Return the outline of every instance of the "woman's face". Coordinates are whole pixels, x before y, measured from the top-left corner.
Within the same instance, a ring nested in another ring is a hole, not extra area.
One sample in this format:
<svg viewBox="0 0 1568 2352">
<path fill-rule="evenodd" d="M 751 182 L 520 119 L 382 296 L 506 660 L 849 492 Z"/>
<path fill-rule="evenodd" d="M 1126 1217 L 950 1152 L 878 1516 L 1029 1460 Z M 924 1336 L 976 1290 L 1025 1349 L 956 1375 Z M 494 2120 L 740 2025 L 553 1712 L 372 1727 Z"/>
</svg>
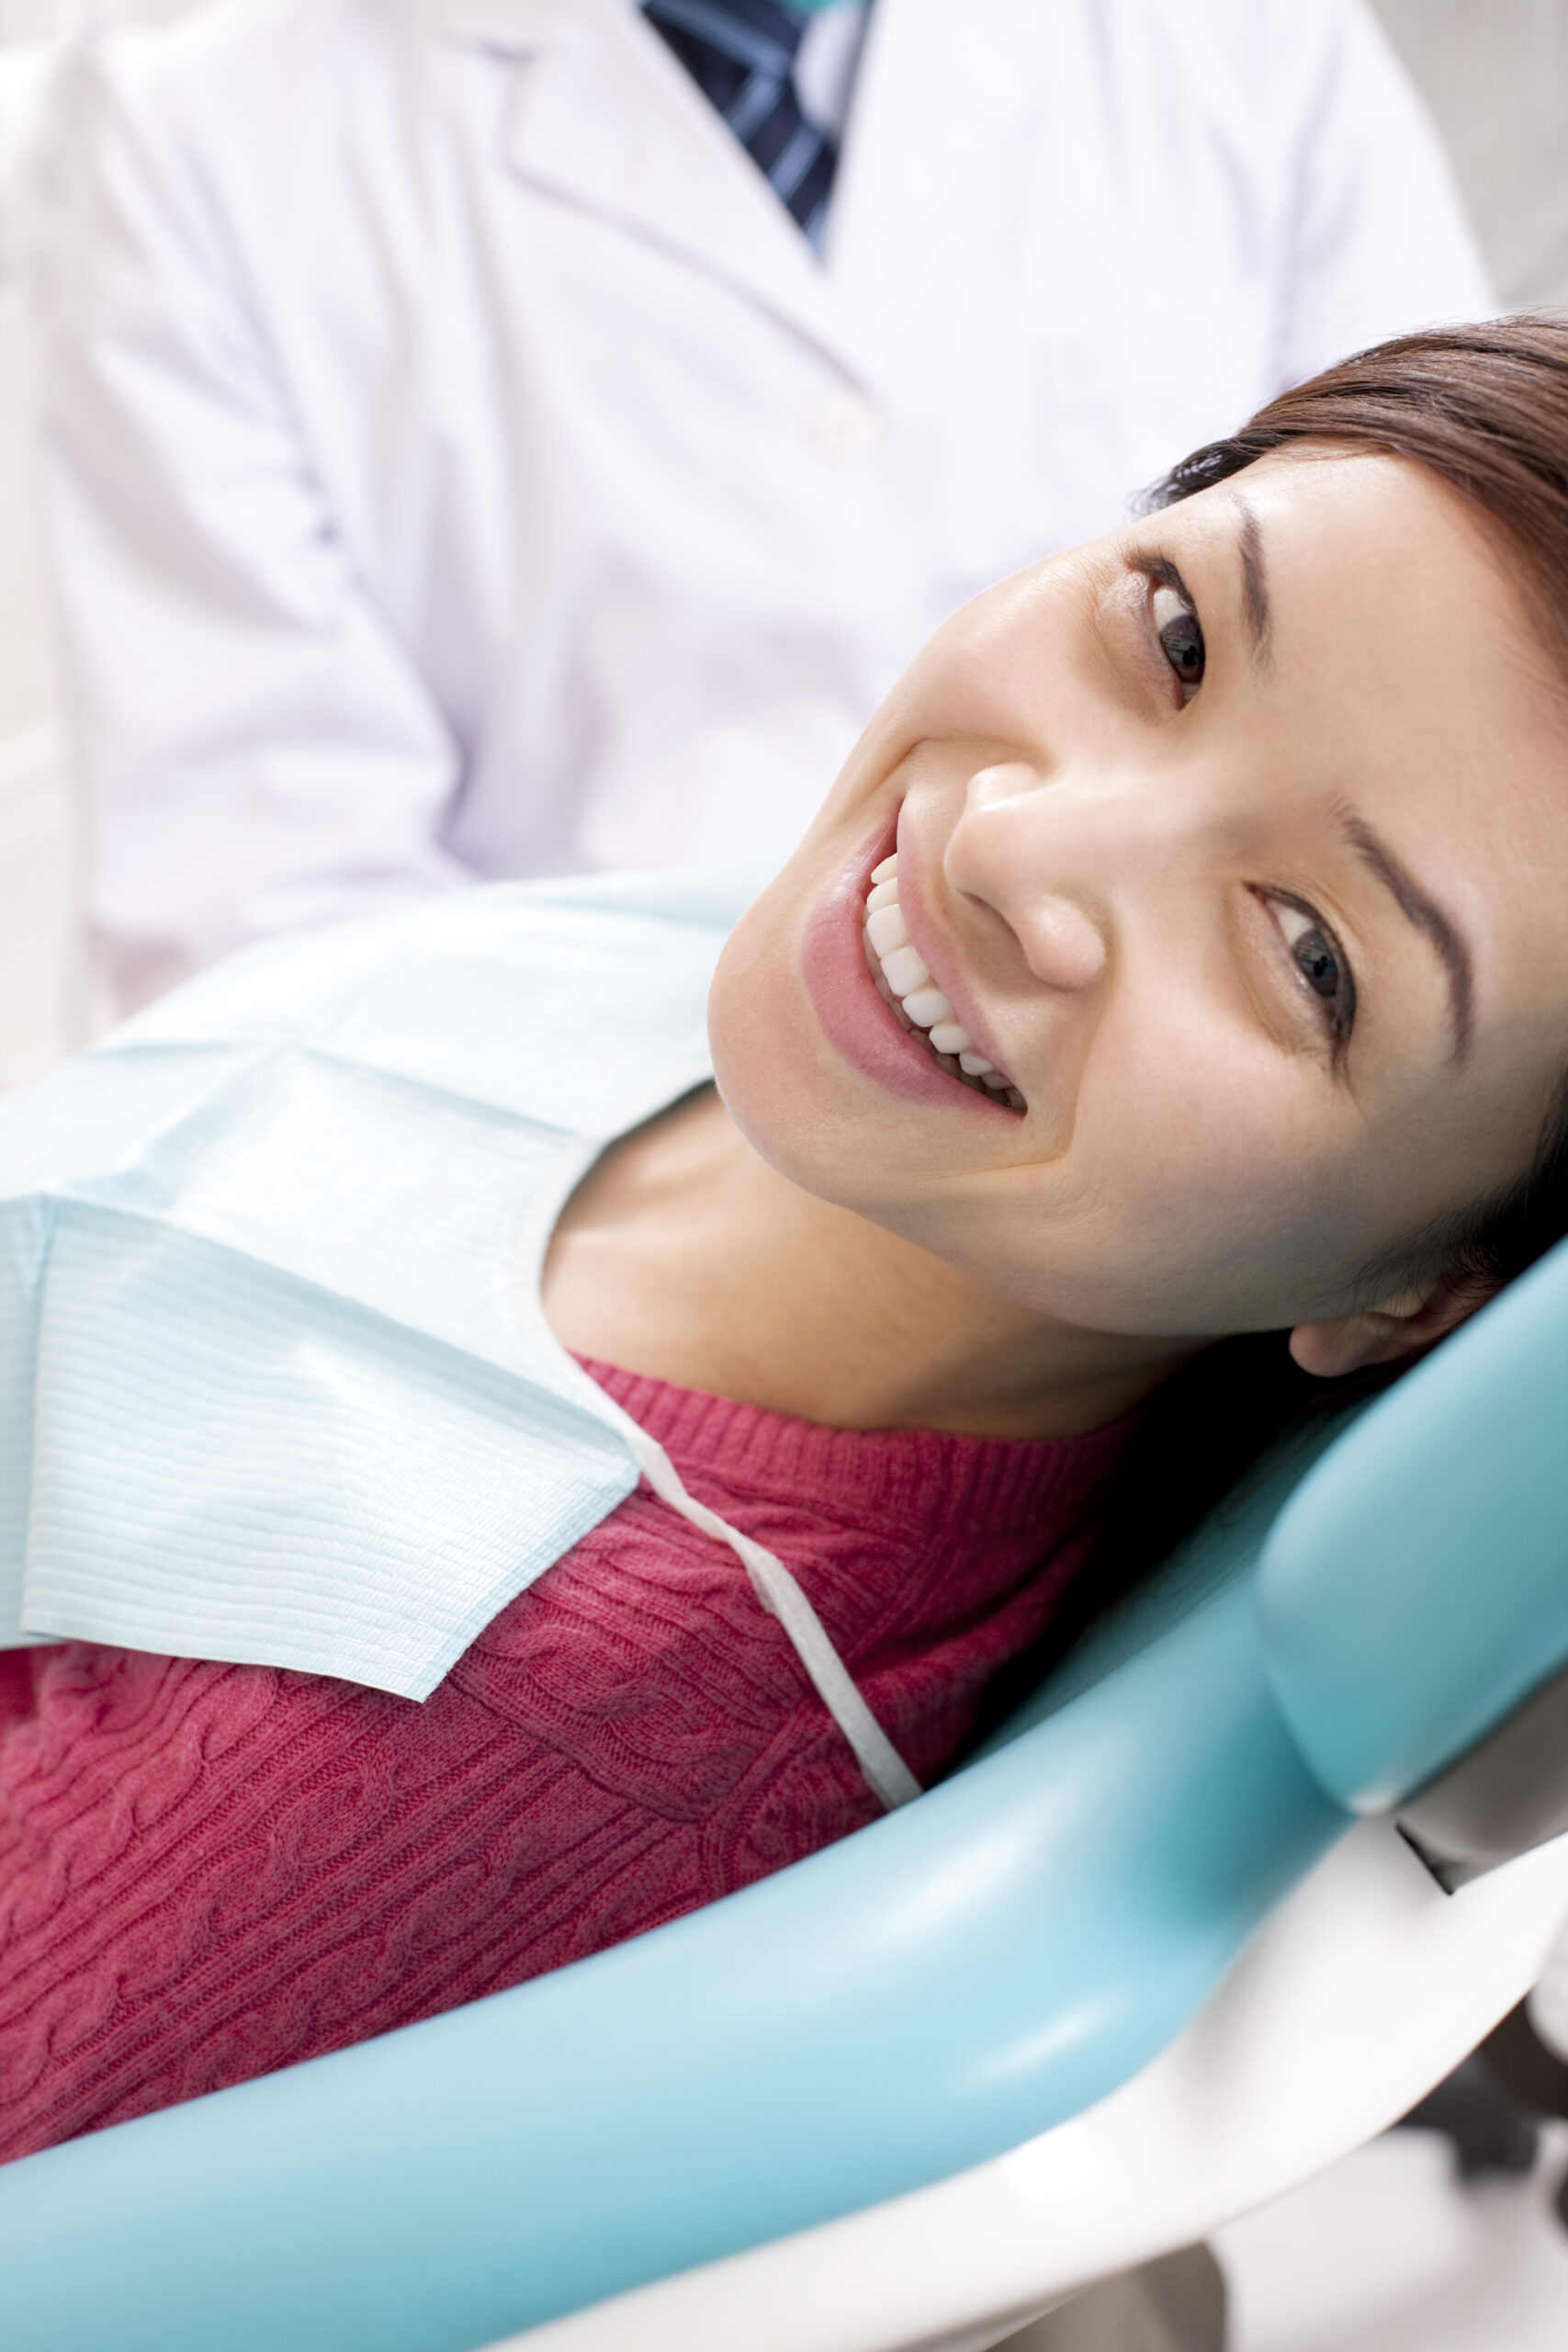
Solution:
<svg viewBox="0 0 1568 2352">
<path fill-rule="evenodd" d="M 1568 1046 L 1568 720 L 1497 549 L 1432 476 L 1398 460 L 1324 451 L 1269 461 L 1168 513 L 1006 582 L 965 607 L 935 636 L 875 718 L 801 849 L 737 930 L 716 980 L 711 1022 L 720 1086 L 734 1118 L 766 1159 L 811 1192 L 868 1216 L 1040 1314 L 1111 1334 L 1204 1337 L 1322 1321 L 1370 1304 L 1359 1279 L 1368 1264 L 1516 1177 L 1529 1162 Z M 1010 1084 L 1012 1099 L 965 1080 L 889 1004 L 922 964 L 971 1047 Z M 861 939 L 871 875 L 897 850 L 897 901 L 914 954 L 878 986 Z"/>
</svg>

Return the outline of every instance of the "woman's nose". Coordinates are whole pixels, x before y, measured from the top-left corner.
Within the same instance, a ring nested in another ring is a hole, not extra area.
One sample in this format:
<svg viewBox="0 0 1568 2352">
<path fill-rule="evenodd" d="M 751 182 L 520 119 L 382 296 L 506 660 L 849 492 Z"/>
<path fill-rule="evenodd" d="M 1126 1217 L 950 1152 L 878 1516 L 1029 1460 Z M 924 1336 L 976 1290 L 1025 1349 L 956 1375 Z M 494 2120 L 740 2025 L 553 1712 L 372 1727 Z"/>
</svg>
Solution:
<svg viewBox="0 0 1568 2352">
<path fill-rule="evenodd" d="M 1078 891 L 1036 824 L 1030 822 L 1030 807 L 1051 787 L 1037 771 L 1018 762 L 977 772 L 966 793 L 964 812 L 949 842 L 948 877 L 953 887 L 990 906 L 1013 933 L 1029 970 L 1043 985 L 1065 992 L 1082 993 L 1094 989 L 1105 970 L 1109 950 L 1105 930 L 1088 894 Z"/>
<path fill-rule="evenodd" d="M 1107 948 L 1103 933 L 1093 918 L 1069 898 L 1055 894 L 1022 894 L 1002 912 L 1016 934 L 1030 971 L 1043 984 L 1062 992 L 1085 993 L 1096 987 L 1106 967 Z"/>
</svg>

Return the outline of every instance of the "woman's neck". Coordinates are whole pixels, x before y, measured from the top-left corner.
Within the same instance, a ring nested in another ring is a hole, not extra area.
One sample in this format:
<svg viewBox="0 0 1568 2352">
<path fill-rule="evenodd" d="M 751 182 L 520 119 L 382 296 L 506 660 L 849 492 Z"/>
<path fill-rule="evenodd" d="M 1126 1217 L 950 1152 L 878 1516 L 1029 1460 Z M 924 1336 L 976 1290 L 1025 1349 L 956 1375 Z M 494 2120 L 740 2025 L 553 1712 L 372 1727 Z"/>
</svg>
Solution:
<svg viewBox="0 0 1568 2352">
<path fill-rule="evenodd" d="M 1144 1396 L 1186 1351 L 1153 1351 L 1046 1322 L 868 1220 L 807 1193 L 760 1159 L 708 1090 L 611 1147 L 569 1201 L 550 1244 L 542 1287 L 546 1315 L 564 1346 L 632 1372 L 845 1430 L 909 1427 L 1012 1438 L 1043 1439 L 1076 1434 L 1111 1420 Z"/>
</svg>

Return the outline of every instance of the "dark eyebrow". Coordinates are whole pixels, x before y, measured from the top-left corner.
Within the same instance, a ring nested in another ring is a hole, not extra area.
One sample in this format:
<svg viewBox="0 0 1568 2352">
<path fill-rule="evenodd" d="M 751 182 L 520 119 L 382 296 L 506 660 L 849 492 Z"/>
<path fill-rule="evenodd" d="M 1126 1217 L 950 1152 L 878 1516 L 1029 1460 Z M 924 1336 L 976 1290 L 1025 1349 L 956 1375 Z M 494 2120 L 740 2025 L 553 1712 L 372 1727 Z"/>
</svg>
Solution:
<svg viewBox="0 0 1568 2352">
<path fill-rule="evenodd" d="M 1255 512 L 1246 500 L 1237 495 L 1234 503 L 1240 517 L 1239 548 L 1242 574 L 1242 609 L 1254 662 L 1260 670 L 1267 671 L 1270 662 L 1272 617 L 1265 568 L 1261 530 Z M 1181 594 L 1195 614 L 1199 607 L 1176 563 L 1165 556 L 1135 553 L 1132 560 L 1146 576 L 1170 587 Z"/>
<path fill-rule="evenodd" d="M 1449 914 L 1433 899 L 1368 823 L 1349 810 L 1339 812 L 1343 832 L 1360 858 L 1385 886 L 1408 921 L 1430 942 L 1444 967 L 1449 988 L 1454 1039 L 1454 1058 L 1462 1061 L 1468 1053 L 1473 1035 L 1474 985 L 1472 960 L 1462 934 Z"/>
<path fill-rule="evenodd" d="M 1266 670 L 1270 660 L 1272 618 L 1263 557 L 1262 537 L 1257 515 L 1246 500 L 1238 496 L 1235 501 L 1240 515 L 1239 552 L 1241 557 L 1243 613 L 1257 664 Z"/>
</svg>

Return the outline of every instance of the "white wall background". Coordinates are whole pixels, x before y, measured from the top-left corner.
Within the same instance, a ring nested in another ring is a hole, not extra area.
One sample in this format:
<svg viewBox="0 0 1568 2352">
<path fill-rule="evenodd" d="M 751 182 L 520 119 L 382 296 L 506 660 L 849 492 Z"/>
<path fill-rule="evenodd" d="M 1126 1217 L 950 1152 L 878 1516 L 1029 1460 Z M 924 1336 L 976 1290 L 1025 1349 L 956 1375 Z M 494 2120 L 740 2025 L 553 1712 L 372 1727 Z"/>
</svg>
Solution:
<svg viewBox="0 0 1568 2352">
<path fill-rule="evenodd" d="M 72 812 L 68 761 L 40 579 L 29 467 L 32 379 L 20 289 L 0 283 L 0 1084 L 18 1081 L 45 1067 L 91 1025 L 72 910 Z M 1501 291 L 1512 305 L 1568 301 L 1568 0 L 1375 0 L 1375 5 L 1427 96 L 1446 135 Z M 0 118 L 7 52 L 52 36 L 95 0 L 0 0 Z M 96 14 L 154 20 L 180 14 L 191 0 L 96 0 Z"/>
</svg>

